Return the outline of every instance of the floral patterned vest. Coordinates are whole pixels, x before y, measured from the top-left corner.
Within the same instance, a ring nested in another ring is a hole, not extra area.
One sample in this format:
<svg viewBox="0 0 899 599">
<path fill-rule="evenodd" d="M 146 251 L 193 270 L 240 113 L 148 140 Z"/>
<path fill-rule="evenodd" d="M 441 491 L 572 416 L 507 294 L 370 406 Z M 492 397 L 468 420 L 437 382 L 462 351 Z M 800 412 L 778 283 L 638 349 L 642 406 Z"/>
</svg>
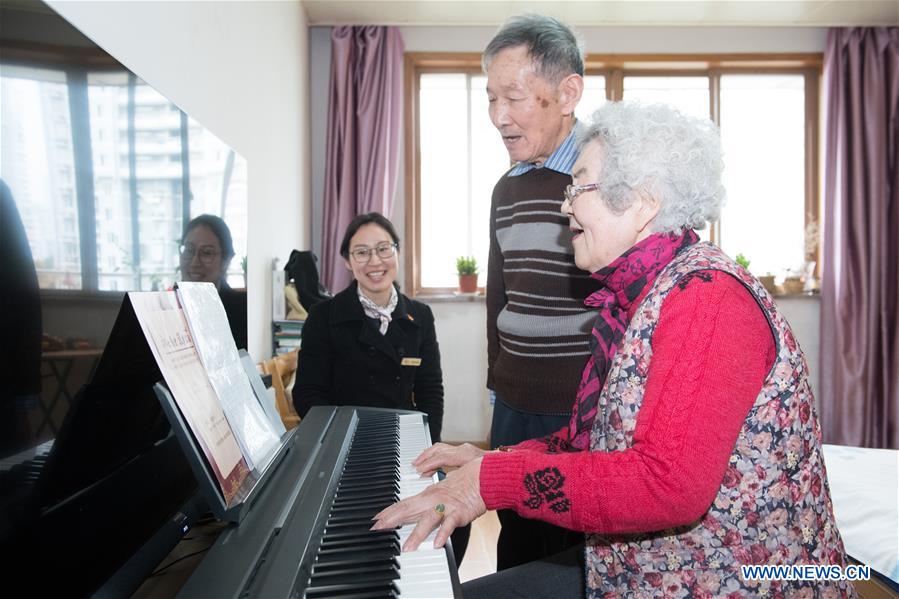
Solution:
<svg viewBox="0 0 899 599">
<path fill-rule="evenodd" d="M 586 588 L 588 597 L 771 597 L 856 596 L 851 583 L 815 581 L 743 581 L 740 565 L 784 564 L 847 565 L 843 545 L 835 523 L 821 449 L 821 437 L 808 380 L 808 365 L 786 321 L 762 285 L 713 245 L 700 242 L 678 255 L 660 274 L 630 322 L 613 360 L 600 398 L 597 415 L 591 435 L 590 451 L 614 452 L 631 448 L 652 354 L 652 338 L 664 299 L 676 284 L 700 270 L 719 270 L 735 276 L 754 296 L 767 317 L 775 337 L 777 352 L 775 362 L 741 429 L 716 498 L 702 519 L 678 528 L 637 535 L 588 535 L 586 550 Z M 622 401 L 624 395 L 636 394 L 636 401 Z"/>
</svg>

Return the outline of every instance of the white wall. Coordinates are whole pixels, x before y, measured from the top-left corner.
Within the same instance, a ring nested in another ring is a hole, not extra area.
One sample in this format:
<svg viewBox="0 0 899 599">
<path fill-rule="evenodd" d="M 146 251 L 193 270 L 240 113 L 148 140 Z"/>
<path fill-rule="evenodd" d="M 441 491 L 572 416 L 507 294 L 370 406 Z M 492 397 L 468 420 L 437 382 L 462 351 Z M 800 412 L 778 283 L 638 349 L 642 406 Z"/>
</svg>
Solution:
<svg viewBox="0 0 899 599">
<path fill-rule="evenodd" d="M 823 52 L 826 39 L 826 28 L 695 27 L 584 27 L 575 29 L 585 44 L 587 53 L 717 53 L 740 52 L 744 53 L 765 52 Z M 407 52 L 481 52 L 497 29 L 492 27 L 400 27 Z"/>
<path fill-rule="evenodd" d="M 798 343 L 806 358 L 810 370 L 812 390 L 817 402 L 820 378 L 819 366 L 820 362 L 820 296 L 790 296 L 776 298 L 777 307 L 790 324 Z M 820 406 L 818 413 L 820 418 Z"/>
<path fill-rule="evenodd" d="M 483 440 L 488 429 L 491 410 L 486 399 L 486 310 L 483 302 L 459 302 L 455 303 L 431 303 L 437 322 L 437 333 L 440 344 L 446 391 L 446 402 L 443 437 L 447 440 Z M 826 28 L 720 28 L 626 27 L 612 28 L 590 27 L 578 29 L 589 53 L 790 53 L 823 52 L 826 39 Z M 495 32 L 494 27 L 401 27 L 407 52 L 481 52 Z M 817 387 L 819 332 L 818 303 L 816 299 L 786 300 L 780 302 L 809 361 L 813 377 L 813 387 Z M 312 72 L 310 90 L 324 101 L 313 100 L 313 122 L 326 119 L 328 81 L 326 68 L 323 75 Z M 324 58 L 329 55 L 330 27 L 311 27 L 310 56 Z M 312 195 L 317 211 L 321 205 L 324 160 L 317 166 L 314 162 Z M 402 183 L 398 188 L 392 219 L 400 232 L 404 230 L 404 189 Z M 324 154 L 324 132 L 320 139 L 313 130 L 312 150 Z M 405 175 L 400 162 L 400 182 Z"/>
<path fill-rule="evenodd" d="M 445 391 L 445 411 L 442 436 L 445 441 L 482 441 L 487 438 L 493 409 L 488 402 L 485 388 L 487 355 L 486 338 L 486 311 L 484 301 L 473 301 L 468 303 L 430 303 L 435 317 L 436 333 L 440 347 Z"/>
<path fill-rule="evenodd" d="M 309 92 L 307 22 L 300 2 L 147 2 L 117 1 L 109 2 L 48 0 L 50 5 L 92 40 L 248 159 L 249 174 L 248 273 L 248 351 L 259 360 L 271 355 L 270 328 L 270 264 L 274 256 L 285 260 L 292 248 L 308 248 L 310 227 Z"/>
</svg>

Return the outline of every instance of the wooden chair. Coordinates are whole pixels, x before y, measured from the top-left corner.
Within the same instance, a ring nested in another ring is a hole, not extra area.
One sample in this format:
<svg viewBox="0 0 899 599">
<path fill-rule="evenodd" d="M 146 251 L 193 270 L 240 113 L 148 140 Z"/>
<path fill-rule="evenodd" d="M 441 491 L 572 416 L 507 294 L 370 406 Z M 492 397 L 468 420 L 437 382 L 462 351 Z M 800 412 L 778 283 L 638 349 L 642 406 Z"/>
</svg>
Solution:
<svg viewBox="0 0 899 599">
<path fill-rule="evenodd" d="M 299 424 L 300 418 L 293 406 L 291 392 L 297 366 L 298 349 L 287 354 L 280 354 L 269 360 L 264 361 L 260 365 L 261 372 L 272 375 L 272 387 L 275 391 L 276 399 L 276 407 L 286 429 L 290 430 Z"/>
</svg>

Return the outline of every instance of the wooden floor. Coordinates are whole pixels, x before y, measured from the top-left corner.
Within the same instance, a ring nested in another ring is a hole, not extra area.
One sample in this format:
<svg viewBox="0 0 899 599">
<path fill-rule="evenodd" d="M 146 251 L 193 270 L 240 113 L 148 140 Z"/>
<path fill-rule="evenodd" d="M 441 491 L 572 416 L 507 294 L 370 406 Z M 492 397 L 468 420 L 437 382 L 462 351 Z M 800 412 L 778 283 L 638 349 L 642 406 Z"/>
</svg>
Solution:
<svg viewBox="0 0 899 599">
<path fill-rule="evenodd" d="M 489 511 L 473 522 L 469 544 L 459 572 L 460 581 L 463 582 L 496 572 L 496 544 L 500 527 L 498 518 L 495 511 Z"/>
<path fill-rule="evenodd" d="M 865 581 L 856 581 L 854 584 L 860 599 L 895 599 L 899 597 L 899 593 L 894 592 L 885 582 L 878 578 L 872 578 L 871 580 Z"/>
</svg>

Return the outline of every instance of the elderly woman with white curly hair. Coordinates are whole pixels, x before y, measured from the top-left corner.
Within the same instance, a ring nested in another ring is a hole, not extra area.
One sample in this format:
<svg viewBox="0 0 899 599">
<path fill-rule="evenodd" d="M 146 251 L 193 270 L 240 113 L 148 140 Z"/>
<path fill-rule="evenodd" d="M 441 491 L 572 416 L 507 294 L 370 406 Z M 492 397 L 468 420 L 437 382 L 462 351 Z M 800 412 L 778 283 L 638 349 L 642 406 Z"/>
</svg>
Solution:
<svg viewBox="0 0 899 599">
<path fill-rule="evenodd" d="M 418 521 L 404 549 L 412 549 L 437 527 L 435 545 L 442 545 L 454 527 L 471 522 L 487 509 L 510 508 L 522 515 L 587 533 L 585 547 L 467 583 L 464 596 L 706 597 L 711 596 L 846 596 L 855 593 L 846 581 L 752 580 L 741 565 L 846 565 L 846 557 L 833 515 L 805 359 L 789 327 L 761 283 L 712 244 L 699 242 L 695 230 L 717 219 L 724 196 L 722 151 L 713 123 L 685 116 L 670 107 L 622 102 L 602 106 L 580 139 L 581 150 L 561 210 L 569 219 L 576 264 L 602 285 L 585 303 L 598 311 L 591 341 L 591 356 L 583 372 L 569 425 L 549 436 L 487 453 L 474 447 L 436 444 L 414 462 L 423 473 L 447 466 L 460 466 L 440 484 L 386 509 L 376 517 L 375 529 Z"/>
</svg>

